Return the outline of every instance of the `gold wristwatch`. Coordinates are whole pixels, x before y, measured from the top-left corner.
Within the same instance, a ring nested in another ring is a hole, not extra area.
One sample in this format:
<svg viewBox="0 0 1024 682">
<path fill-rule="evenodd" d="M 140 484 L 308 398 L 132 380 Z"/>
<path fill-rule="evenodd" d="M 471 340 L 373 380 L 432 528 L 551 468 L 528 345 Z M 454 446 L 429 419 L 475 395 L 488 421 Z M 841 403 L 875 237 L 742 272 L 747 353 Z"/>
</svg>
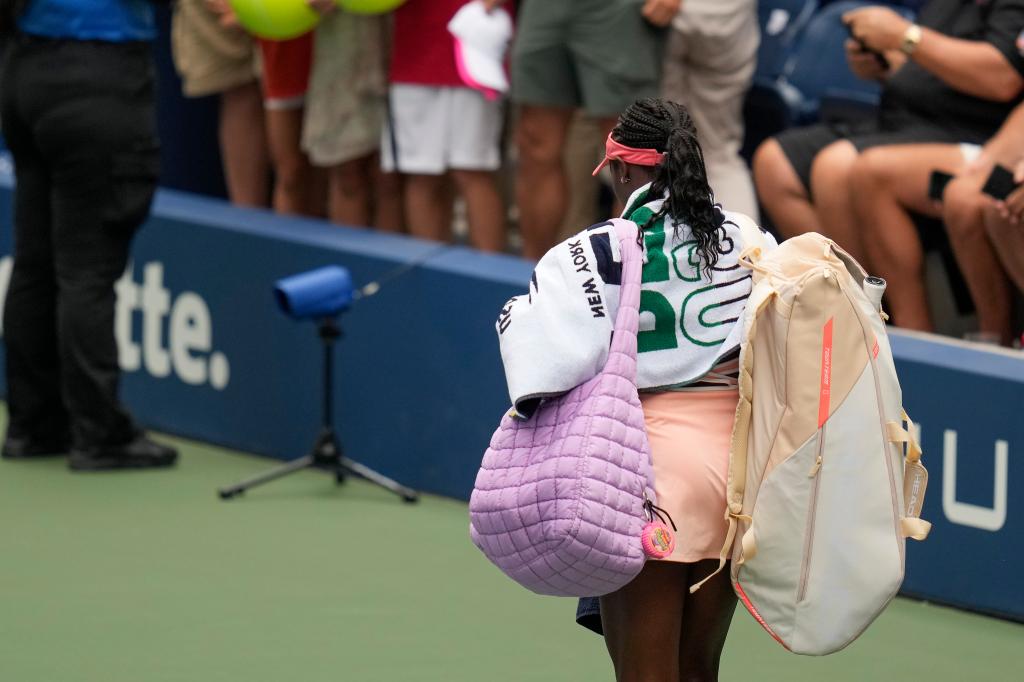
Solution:
<svg viewBox="0 0 1024 682">
<path fill-rule="evenodd" d="M 900 45 L 900 50 L 908 56 L 912 55 L 919 45 L 922 39 L 922 30 L 920 26 L 916 24 L 911 24 L 904 33 Z"/>
</svg>

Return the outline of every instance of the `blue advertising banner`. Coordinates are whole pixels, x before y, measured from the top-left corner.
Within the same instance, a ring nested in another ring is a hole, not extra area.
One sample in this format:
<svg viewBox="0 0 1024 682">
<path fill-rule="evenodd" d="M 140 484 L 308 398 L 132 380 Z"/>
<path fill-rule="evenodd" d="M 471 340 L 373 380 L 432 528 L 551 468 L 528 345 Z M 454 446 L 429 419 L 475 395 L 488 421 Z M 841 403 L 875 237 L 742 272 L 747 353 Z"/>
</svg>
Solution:
<svg viewBox="0 0 1024 682">
<path fill-rule="evenodd" d="M 524 291 L 533 267 L 527 261 L 250 210 L 233 208 L 221 202 L 164 190 L 134 245 L 132 262 L 117 286 L 116 331 L 123 370 L 123 399 L 147 427 L 287 460 L 305 453 L 316 434 L 319 420 L 320 347 L 313 322 L 293 322 L 278 311 L 270 290 L 275 279 L 330 263 L 348 267 L 357 286 L 381 278 L 380 292 L 357 302 L 340 320 L 345 335 L 338 347 L 336 419 L 346 454 L 412 487 L 462 499 L 468 498 L 482 453 L 508 402 L 493 323 L 507 298 Z M 927 599 L 1024 620 L 1024 586 L 1013 569 L 1024 564 L 1024 524 L 1015 506 L 1024 502 L 1024 354 L 894 331 L 891 336 L 907 409 L 919 427 L 931 484 L 923 516 L 935 525 L 927 542 L 908 542 L 906 592 Z M 0 171 L 0 302 L 9 281 L 11 177 Z"/>
<path fill-rule="evenodd" d="M 972 347 L 961 342 L 893 331 L 891 338 L 907 410 L 919 428 L 930 484 L 922 516 L 934 524 L 926 542 L 908 541 L 906 593 L 934 600 L 1024 620 L 1024 585 L 1016 579 L 1016 568 L 1024 558 L 1024 522 L 1016 505 L 1024 503 L 1024 463 L 1020 457 L 1024 443 L 1024 353 Z"/>
</svg>

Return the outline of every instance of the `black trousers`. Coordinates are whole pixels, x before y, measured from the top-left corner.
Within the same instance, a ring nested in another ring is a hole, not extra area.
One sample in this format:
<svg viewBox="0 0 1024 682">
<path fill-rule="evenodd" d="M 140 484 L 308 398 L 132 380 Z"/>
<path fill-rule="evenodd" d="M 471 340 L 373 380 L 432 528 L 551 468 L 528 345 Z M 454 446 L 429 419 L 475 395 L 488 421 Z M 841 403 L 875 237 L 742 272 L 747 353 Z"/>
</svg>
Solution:
<svg viewBox="0 0 1024 682">
<path fill-rule="evenodd" d="M 152 58 L 149 45 L 50 40 L 19 36 L 7 44 L 0 90 L 0 115 L 6 140 L 13 155 L 17 182 L 14 205 L 14 264 L 3 315 L 9 412 L 8 435 L 51 443 L 72 438 L 74 447 L 84 449 L 124 443 L 136 436 L 137 428 L 118 400 L 119 366 L 114 331 L 115 283 L 126 267 L 132 236 L 148 214 L 156 184 L 158 163 Z"/>
</svg>

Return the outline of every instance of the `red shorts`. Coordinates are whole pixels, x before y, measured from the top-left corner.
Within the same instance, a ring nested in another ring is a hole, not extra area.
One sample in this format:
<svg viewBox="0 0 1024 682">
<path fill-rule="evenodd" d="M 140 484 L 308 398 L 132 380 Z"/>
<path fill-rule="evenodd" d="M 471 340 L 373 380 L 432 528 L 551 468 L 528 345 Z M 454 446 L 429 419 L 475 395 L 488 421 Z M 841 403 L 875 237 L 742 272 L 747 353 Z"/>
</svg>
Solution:
<svg viewBox="0 0 1024 682">
<path fill-rule="evenodd" d="M 314 31 L 285 41 L 258 40 L 261 49 L 262 61 L 262 81 L 265 105 L 269 109 L 290 109 L 302 107 L 308 87 L 312 64 Z"/>
</svg>

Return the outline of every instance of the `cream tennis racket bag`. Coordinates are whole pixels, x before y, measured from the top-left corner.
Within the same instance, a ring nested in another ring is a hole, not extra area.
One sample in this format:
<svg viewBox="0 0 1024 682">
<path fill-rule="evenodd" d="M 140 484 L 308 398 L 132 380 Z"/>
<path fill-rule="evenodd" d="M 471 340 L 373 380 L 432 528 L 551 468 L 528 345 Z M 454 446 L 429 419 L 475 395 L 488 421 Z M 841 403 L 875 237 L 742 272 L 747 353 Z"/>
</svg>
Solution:
<svg viewBox="0 0 1024 682">
<path fill-rule="evenodd" d="M 727 491 L 729 532 L 722 560 L 731 557 L 731 581 L 740 600 L 763 627 L 784 647 L 799 654 L 822 655 L 842 649 L 860 635 L 896 595 L 904 576 L 905 538 L 925 539 L 931 526 L 919 518 L 928 479 L 905 411 L 880 306 L 885 281 L 868 277 L 858 263 L 827 238 L 812 232 L 789 240 L 767 254 L 749 247 L 741 261 L 753 271 L 753 289 L 745 314 L 739 385 L 740 397 L 732 442 Z"/>
</svg>

